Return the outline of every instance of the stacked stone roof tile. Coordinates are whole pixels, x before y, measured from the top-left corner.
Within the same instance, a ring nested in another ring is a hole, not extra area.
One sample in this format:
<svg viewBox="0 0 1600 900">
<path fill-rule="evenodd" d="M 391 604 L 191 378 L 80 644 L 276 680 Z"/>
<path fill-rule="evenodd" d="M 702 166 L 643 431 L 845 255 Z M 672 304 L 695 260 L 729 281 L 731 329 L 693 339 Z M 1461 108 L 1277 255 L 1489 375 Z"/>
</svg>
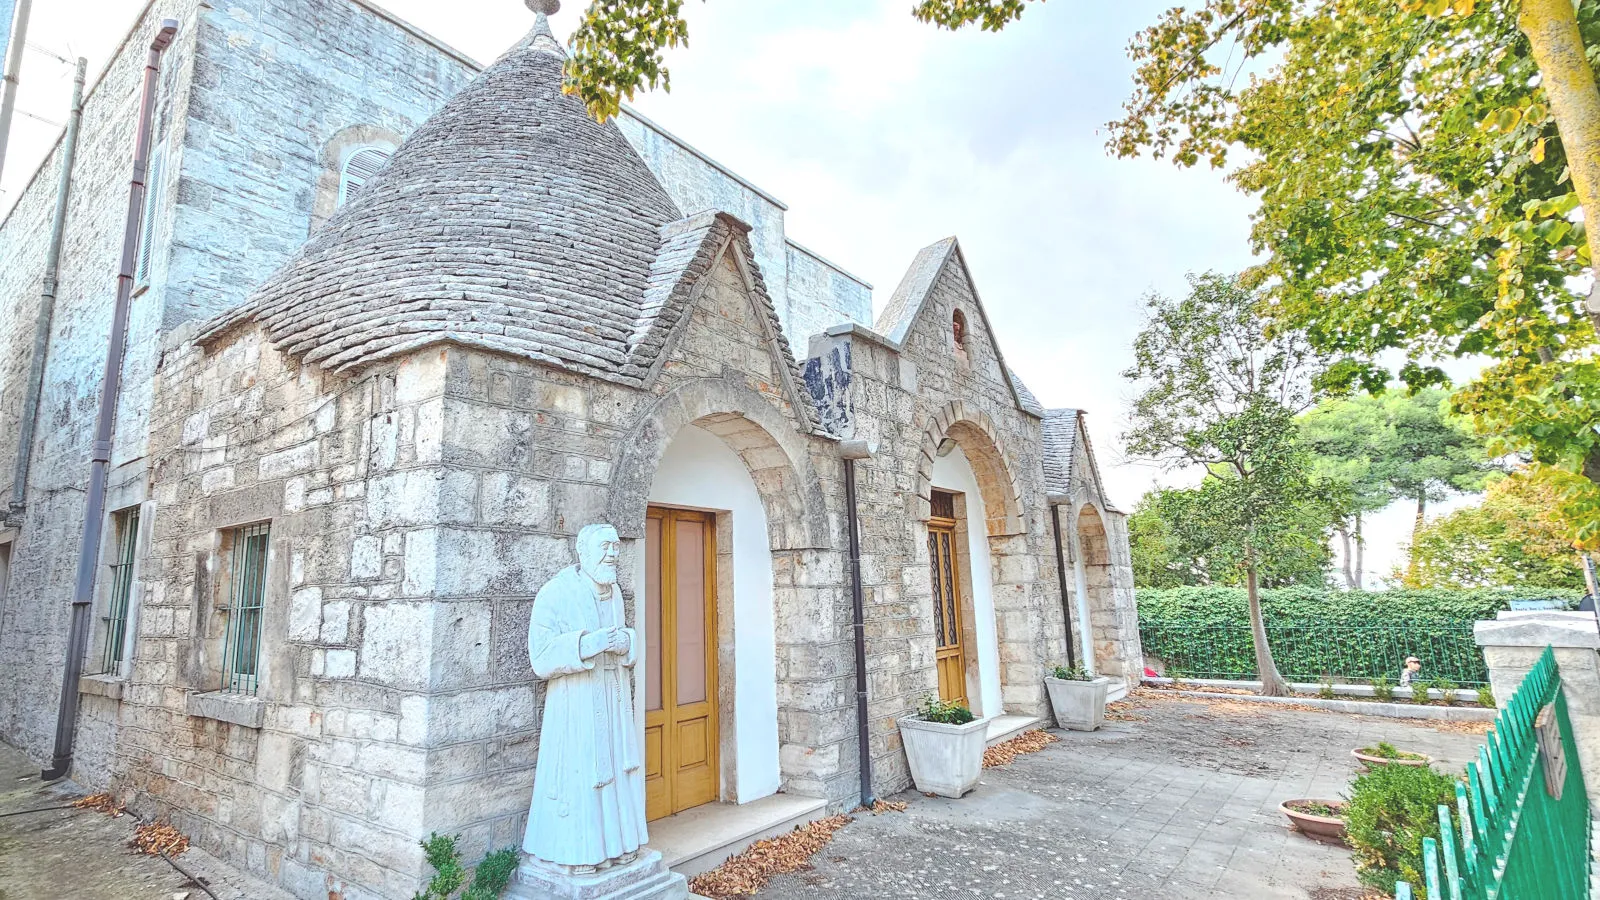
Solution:
<svg viewBox="0 0 1600 900">
<path fill-rule="evenodd" d="M 296 255 L 242 306 L 208 323 L 200 338 L 206 342 L 247 321 L 260 321 L 279 350 L 333 370 L 350 370 L 434 344 L 449 342 L 521 356 L 605 379 L 637 384 L 647 377 L 695 283 L 731 238 L 739 245 L 790 371 L 799 377 L 744 237 L 748 228 L 726 213 L 684 217 L 614 124 L 594 122 L 580 101 L 560 92 L 564 55 L 542 16 L 533 32 L 425 122 Z"/>
</svg>

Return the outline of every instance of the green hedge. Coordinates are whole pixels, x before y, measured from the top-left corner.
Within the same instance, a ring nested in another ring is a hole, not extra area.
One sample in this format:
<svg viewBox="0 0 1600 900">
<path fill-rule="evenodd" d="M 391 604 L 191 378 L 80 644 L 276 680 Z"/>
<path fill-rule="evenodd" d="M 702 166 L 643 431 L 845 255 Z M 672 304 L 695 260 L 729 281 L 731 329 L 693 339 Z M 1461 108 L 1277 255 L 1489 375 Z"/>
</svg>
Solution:
<svg viewBox="0 0 1600 900">
<path fill-rule="evenodd" d="M 1481 655 L 1473 639 L 1472 623 L 1508 608 L 1511 599 L 1556 599 L 1575 604 L 1582 592 L 1544 589 L 1516 593 L 1500 591 L 1402 590 L 1378 592 L 1338 592 L 1301 587 L 1262 591 L 1264 615 L 1279 671 L 1291 680 L 1311 682 L 1329 675 L 1342 680 L 1363 680 L 1381 676 L 1395 681 L 1405 657 L 1414 655 L 1423 661 L 1422 679 L 1448 678 L 1463 687 L 1480 685 L 1488 679 Z M 1253 679 L 1256 674 L 1245 590 L 1232 588 L 1179 588 L 1137 590 L 1141 638 L 1146 655 L 1166 663 L 1166 673 L 1177 677 Z"/>
<path fill-rule="evenodd" d="M 1492 619 L 1497 612 L 1508 609 L 1511 599 L 1534 600 L 1556 599 L 1575 604 L 1584 595 L 1581 590 L 1543 588 L 1513 591 L 1491 589 L 1463 590 L 1435 589 L 1362 592 L 1295 587 L 1261 590 L 1264 619 L 1278 625 L 1390 625 L 1409 622 L 1440 622 L 1469 623 L 1481 619 Z M 1180 620 L 1205 624 L 1248 624 L 1247 596 L 1243 588 L 1214 587 L 1136 590 L 1136 599 L 1141 623 Z"/>
</svg>

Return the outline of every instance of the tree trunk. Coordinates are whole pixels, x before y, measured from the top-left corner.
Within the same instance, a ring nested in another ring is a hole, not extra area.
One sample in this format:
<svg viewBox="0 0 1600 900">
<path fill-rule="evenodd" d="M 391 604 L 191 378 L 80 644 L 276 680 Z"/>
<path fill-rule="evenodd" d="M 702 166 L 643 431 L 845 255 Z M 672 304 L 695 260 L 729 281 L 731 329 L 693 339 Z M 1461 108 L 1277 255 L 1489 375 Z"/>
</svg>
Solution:
<svg viewBox="0 0 1600 900">
<path fill-rule="evenodd" d="M 1425 523 L 1426 501 L 1426 494 L 1418 496 L 1412 536 L 1412 542 L 1414 546 Z"/>
<path fill-rule="evenodd" d="M 1342 568 L 1347 590 L 1353 590 L 1357 588 L 1353 572 L 1352 545 L 1350 531 L 1343 526 L 1337 529 L 1340 536 L 1342 547 Z"/>
<path fill-rule="evenodd" d="M 1355 515 L 1354 537 L 1356 558 L 1355 565 L 1355 582 L 1357 590 L 1362 590 L 1364 570 L 1364 542 L 1361 513 Z"/>
<path fill-rule="evenodd" d="M 1591 66 L 1587 60 L 1572 0 L 1522 0 L 1517 24 L 1530 41 L 1531 49 L 1541 75 L 1541 85 L 1549 100 L 1566 155 L 1572 181 L 1586 219 L 1600 219 L 1600 95 Z M 1600 282 L 1586 300 L 1588 316 L 1596 330 L 1600 332 Z M 1600 228 L 1588 228 L 1587 237 L 1592 266 L 1600 266 Z"/>
<path fill-rule="evenodd" d="M 1247 566 L 1247 588 L 1250 621 L 1259 676 L 1262 683 L 1261 696 L 1288 696 L 1290 692 L 1287 684 L 1277 669 L 1267 637 L 1259 595 L 1256 566 L 1251 561 Z"/>
</svg>

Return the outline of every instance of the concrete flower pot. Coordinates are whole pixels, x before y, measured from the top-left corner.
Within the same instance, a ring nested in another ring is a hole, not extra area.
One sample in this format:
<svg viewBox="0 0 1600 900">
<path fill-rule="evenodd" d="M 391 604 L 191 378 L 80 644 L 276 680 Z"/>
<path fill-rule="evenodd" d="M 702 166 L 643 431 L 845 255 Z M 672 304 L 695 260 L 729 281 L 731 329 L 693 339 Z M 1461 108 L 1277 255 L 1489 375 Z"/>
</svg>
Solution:
<svg viewBox="0 0 1600 900">
<path fill-rule="evenodd" d="M 1280 810 L 1290 819 L 1293 826 L 1306 835 L 1320 841 L 1341 845 L 1345 843 L 1346 826 L 1343 818 L 1315 814 L 1298 810 L 1293 807 L 1300 804 L 1324 804 L 1342 813 L 1346 805 L 1341 801 L 1306 799 L 1285 800 L 1280 806 Z"/>
<path fill-rule="evenodd" d="M 1417 767 L 1429 766 L 1433 762 L 1432 757 L 1423 754 L 1416 754 L 1414 758 L 1392 758 L 1364 753 L 1359 748 L 1351 751 L 1353 756 L 1363 763 L 1368 770 L 1383 765 L 1395 765 Z"/>
<path fill-rule="evenodd" d="M 1072 730 L 1087 731 L 1097 730 L 1103 723 L 1106 700 L 1111 681 L 1108 677 L 1098 677 L 1088 681 L 1071 680 L 1046 677 L 1045 684 L 1055 718 L 1059 727 Z"/>
<path fill-rule="evenodd" d="M 897 720 L 915 786 L 920 791 L 956 799 L 975 787 L 981 775 L 986 741 L 987 723 L 980 720 L 962 725 L 949 725 L 931 722 L 914 717 Z"/>
</svg>

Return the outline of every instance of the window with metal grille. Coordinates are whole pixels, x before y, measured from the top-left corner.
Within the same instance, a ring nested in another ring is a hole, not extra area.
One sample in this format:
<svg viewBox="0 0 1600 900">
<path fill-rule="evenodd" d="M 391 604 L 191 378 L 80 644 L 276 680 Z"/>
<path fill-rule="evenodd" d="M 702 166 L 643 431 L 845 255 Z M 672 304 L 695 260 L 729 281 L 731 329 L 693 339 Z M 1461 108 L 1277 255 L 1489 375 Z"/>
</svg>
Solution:
<svg viewBox="0 0 1600 900">
<path fill-rule="evenodd" d="M 146 189 L 135 269 L 135 287 L 148 286 L 154 251 L 155 237 L 154 233 L 159 205 L 164 165 L 164 145 L 157 145 L 152 149 L 145 180 Z"/>
<path fill-rule="evenodd" d="M 390 152 L 379 147 L 363 147 L 350 154 L 341 170 L 339 205 L 343 205 L 364 183 L 382 169 L 390 157 Z"/>
<path fill-rule="evenodd" d="M 130 603 L 132 594 L 135 554 L 139 522 L 139 509 L 135 507 L 114 514 L 116 550 L 115 562 L 111 565 L 111 590 L 105 618 L 105 641 L 101 670 L 103 674 L 118 674 L 124 659 Z"/>
<path fill-rule="evenodd" d="M 259 682 L 263 602 L 268 548 L 269 524 L 263 523 L 232 529 L 228 577 L 229 581 L 227 615 L 222 660 L 222 692 L 255 695 Z"/>
</svg>

